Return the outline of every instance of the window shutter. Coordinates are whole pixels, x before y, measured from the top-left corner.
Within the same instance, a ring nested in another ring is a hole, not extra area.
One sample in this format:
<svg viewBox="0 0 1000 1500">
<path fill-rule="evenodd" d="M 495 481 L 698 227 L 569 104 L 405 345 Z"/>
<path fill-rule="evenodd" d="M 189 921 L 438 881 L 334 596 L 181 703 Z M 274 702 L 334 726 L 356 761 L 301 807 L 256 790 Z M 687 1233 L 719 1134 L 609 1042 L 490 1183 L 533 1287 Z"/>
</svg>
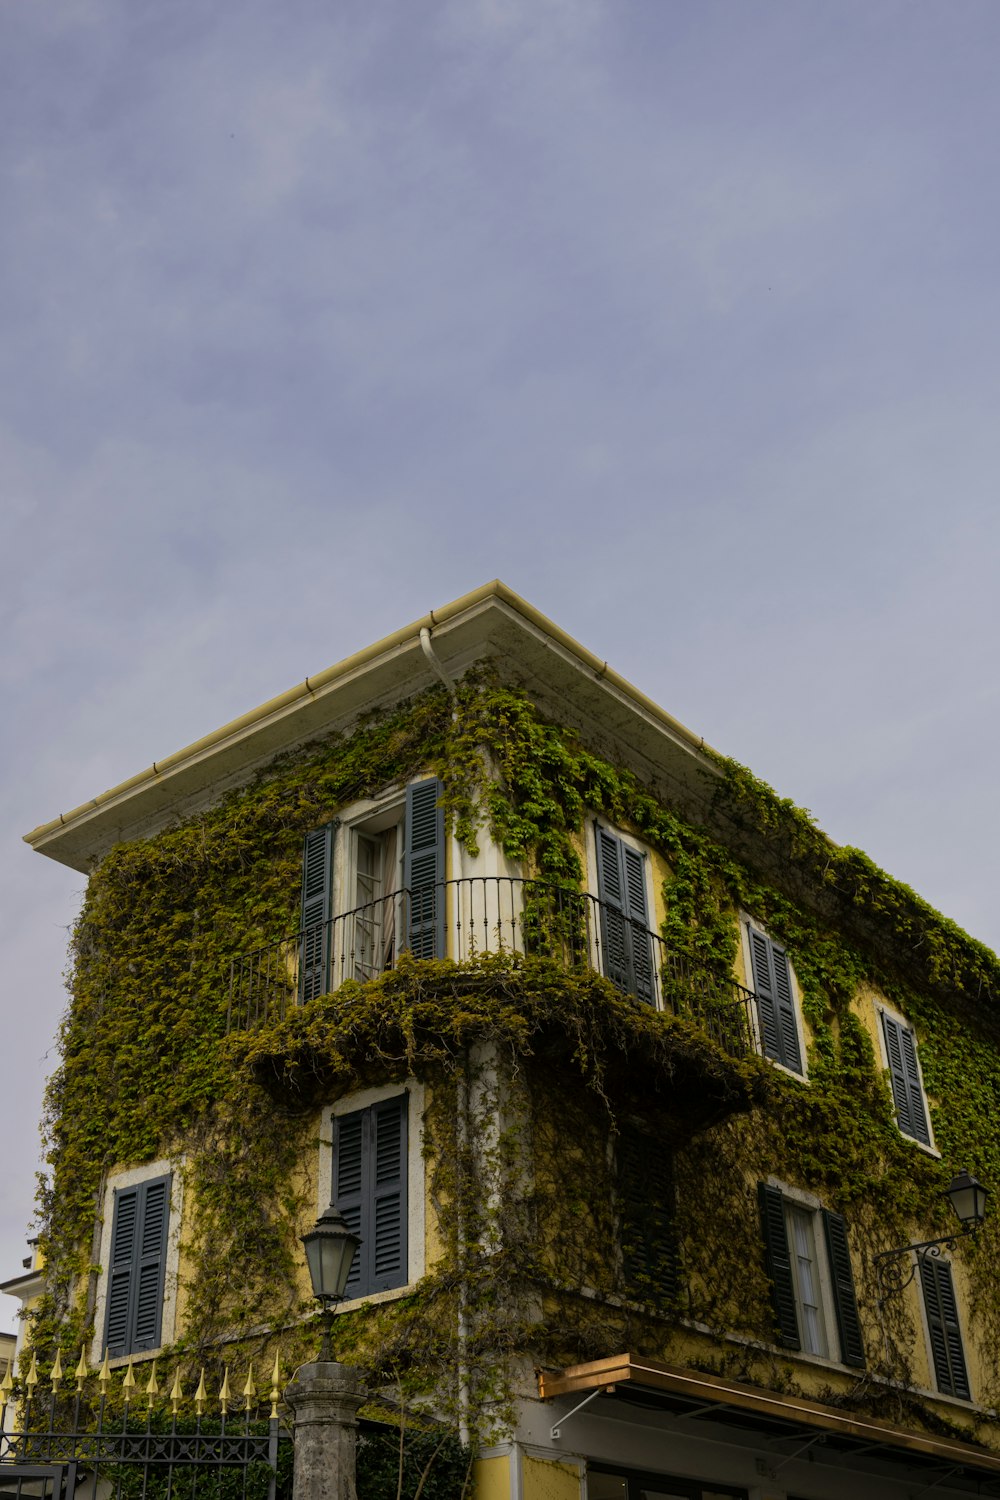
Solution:
<svg viewBox="0 0 1000 1500">
<path fill-rule="evenodd" d="M 866 1363 L 847 1235 L 847 1224 L 843 1216 L 823 1209 L 822 1215 L 830 1267 L 842 1362 L 856 1368 L 864 1368 Z"/>
<path fill-rule="evenodd" d="M 781 1191 L 764 1183 L 758 1183 L 758 1193 L 767 1272 L 771 1280 L 773 1306 L 781 1344 L 787 1348 L 798 1350 L 801 1346 L 799 1334 L 790 1256 L 784 1213 L 784 1201 Z"/>
<path fill-rule="evenodd" d="M 917 1060 L 916 1045 L 913 1031 L 882 1011 L 882 1021 L 893 1096 L 899 1129 L 904 1134 L 925 1144 L 930 1145 L 930 1134 Z"/>
<path fill-rule="evenodd" d="M 630 931 L 633 979 L 632 992 L 641 1000 L 654 1004 L 655 998 L 653 968 L 646 894 L 645 856 L 623 842 L 621 848 L 624 862 L 625 884 Z"/>
<path fill-rule="evenodd" d="M 621 842 L 598 823 L 596 833 L 598 889 L 602 946 L 602 966 L 605 976 L 620 989 L 630 991 L 630 982 L 625 911 L 625 889 L 621 864 Z"/>
<path fill-rule="evenodd" d="M 623 1273 L 626 1289 L 653 1300 L 672 1299 L 678 1290 L 678 1256 L 674 1225 L 674 1187 L 672 1158 L 661 1142 L 635 1129 L 623 1126 L 616 1145 Z"/>
<path fill-rule="evenodd" d="M 328 992 L 330 988 L 330 927 L 334 844 L 336 824 L 332 822 L 305 835 L 303 853 L 299 988 L 300 1003 L 304 1003 Z"/>
<path fill-rule="evenodd" d="M 128 1189 L 116 1190 L 108 1287 L 105 1345 L 111 1357 L 158 1348 L 160 1344 L 169 1216 L 171 1176 L 167 1175 Z"/>
<path fill-rule="evenodd" d="M 971 1399 L 951 1267 L 948 1262 L 918 1254 L 918 1260 L 936 1382 L 940 1392 L 965 1399 Z"/>
<path fill-rule="evenodd" d="M 334 1119 L 334 1201 L 351 1229 L 361 1237 L 345 1290 L 346 1297 L 359 1297 L 406 1284 L 408 1272 L 407 1223 L 407 1095 L 403 1095 Z"/>
<path fill-rule="evenodd" d="M 428 779 L 409 785 L 406 790 L 406 808 L 404 866 L 404 881 L 409 897 L 409 919 L 407 925 L 407 946 L 416 958 L 439 958 L 445 956 L 445 907 L 444 892 L 445 870 L 445 838 L 444 809 L 437 805 L 444 789 L 437 779 Z"/>
<path fill-rule="evenodd" d="M 803 1071 L 797 1028 L 789 962 L 785 950 L 776 945 L 764 934 L 748 922 L 753 982 L 764 1054 L 799 1074 Z"/>
</svg>

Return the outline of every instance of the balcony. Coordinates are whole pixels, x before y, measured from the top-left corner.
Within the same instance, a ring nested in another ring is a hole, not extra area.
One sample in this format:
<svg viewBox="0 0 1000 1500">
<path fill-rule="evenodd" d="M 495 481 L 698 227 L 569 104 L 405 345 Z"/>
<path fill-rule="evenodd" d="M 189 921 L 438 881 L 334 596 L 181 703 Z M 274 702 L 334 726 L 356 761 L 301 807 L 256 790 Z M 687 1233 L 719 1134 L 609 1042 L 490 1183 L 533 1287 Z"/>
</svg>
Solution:
<svg viewBox="0 0 1000 1500">
<path fill-rule="evenodd" d="M 500 877 L 477 877 L 397 891 L 233 960 L 227 1027 L 232 1032 L 283 1019 L 293 1007 L 336 990 L 348 980 L 366 982 L 393 968 L 403 951 L 422 959 L 449 958 L 460 964 L 487 955 L 545 957 L 570 971 L 591 970 L 606 976 L 622 993 L 696 1025 L 728 1055 L 738 1059 L 754 1053 L 754 994 L 728 977 L 690 966 L 669 951 L 661 936 L 628 920 L 620 911 L 588 893 L 568 890 L 539 881 Z"/>
</svg>

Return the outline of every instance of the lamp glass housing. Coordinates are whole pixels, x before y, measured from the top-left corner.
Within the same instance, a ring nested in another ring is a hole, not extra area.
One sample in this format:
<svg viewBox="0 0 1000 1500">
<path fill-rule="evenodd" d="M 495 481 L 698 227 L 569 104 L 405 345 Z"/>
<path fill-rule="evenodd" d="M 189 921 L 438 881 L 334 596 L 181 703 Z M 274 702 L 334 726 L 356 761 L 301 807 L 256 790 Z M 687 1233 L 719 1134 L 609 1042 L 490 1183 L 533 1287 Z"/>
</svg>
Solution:
<svg viewBox="0 0 1000 1500">
<path fill-rule="evenodd" d="M 311 1231 L 301 1237 L 305 1250 L 314 1296 L 325 1305 L 342 1300 L 354 1257 L 361 1240 L 349 1227 L 340 1213 L 332 1203 Z"/>
<path fill-rule="evenodd" d="M 988 1190 L 967 1172 L 963 1171 L 956 1176 L 945 1191 L 957 1216 L 962 1224 L 970 1227 L 981 1223 L 985 1216 L 985 1207 Z"/>
</svg>

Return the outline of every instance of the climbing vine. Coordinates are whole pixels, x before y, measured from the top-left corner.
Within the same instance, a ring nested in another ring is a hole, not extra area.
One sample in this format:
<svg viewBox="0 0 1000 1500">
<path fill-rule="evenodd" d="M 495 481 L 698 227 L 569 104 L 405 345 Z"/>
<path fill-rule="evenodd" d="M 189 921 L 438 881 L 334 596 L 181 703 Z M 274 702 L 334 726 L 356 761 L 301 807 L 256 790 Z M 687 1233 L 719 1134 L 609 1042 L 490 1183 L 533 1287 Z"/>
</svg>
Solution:
<svg viewBox="0 0 1000 1500">
<path fill-rule="evenodd" d="M 416 1292 L 338 1319 L 339 1350 L 403 1403 L 427 1399 L 452 1412 L 504 1414 L 503 1354 L 530 1347 L 551 1364 L 627 1346 L 641 1353 L 701 1359 L 722 1372 L 781 1385 L 794 1377 L 776 1352 L 763 1263 L 745 1253 L 758 1240 L 752 1182 L 768 1175 L 806 1187 L 849 1218 L 863 1271 L 858 1294 L 874 1368 L 888 1380 L 832 1395 L 880 1410 L 907 1399 L 915 1334 L 903 1299 L 878 1309 L 871 1257 L 920 1228 L 943 1232 L 939 1189 L 958 1165 L 1000 1184 L 1000 1060 L 991 998 L 1000 992 L 997 958 L 852 849 L 835 849 L 806 815 L 730 761 L 713 767 L 705 820 L 663 804 L 628 770 L 592 753 L 580 735 L 545 720 L 525 696 L 482 667 L 466 676 L 454 698 L 438 689 L 277 761 L 212 807 L 148 839 L 115 847 L 93 875 L 73 941 L 72 996 L 44 1116 L 50 1174 L 39 1197 L 48 1290 L 34 1318 L 37 1347 L 79 1344 L 92 1334 L 98 1273 L 95 1227 L 109 1173 L 117 1164 L 176 1159 L 190 1206 L 184 1251 L 185 1330 L 172 1358 L 200 1363 L 238 1342 L 265 1358 L 277 1340 L 289 1365 L 314 1345 L 296 1238 L 309 1214 L 318 1105 L 367 1085 L 416 1077 L 428 1086 L 424 1141 L 441 1244 Z M 738 945 L 737 913 L 748 912 L 789 949 L 811 1038 L 808 1086 L 756 1059 L 730 1059 L 692 1022 L 652 1012 L 592 973 L 571 973 L 545 957 L 401 963 L 392 972 L 298 1008 L 286 1019 L 225 1038 L 231 962 L 278 941 L 297 927 L 302 836 L 345 806 L 428 770 L 440 777 L 454 833 L 471 853 L 486 834 L 529 874 L 574 891 L 584 878 L 581 827 L 595 813 L 638 837 L 663 860 L 664 943 L 696 972 L 731 975 Z M 624 1286 L 616 1254 L 615 1136 L 631 1120 L 674 1150 L 681 1288 L 658 1306 L 649 1288 Z M 941 1162 L 902 1138 L 861 1010 L 878 993 L 916 1025 Z M 1000 1255 L 990 1227 L 969 1250 L 976 1320 L 983 1345 L 1000 1337 Z M 732 1340 L 692 1353 L 693 1329 L 735 1333 Z M 456 1123 L 472 1090 L 480 1114 L 463 1135 Z M 506 1121 L 483 1145 L 486 1120 Z M 982 1404 L 1000 1399 L 989 1381 Z"/>
</svg>

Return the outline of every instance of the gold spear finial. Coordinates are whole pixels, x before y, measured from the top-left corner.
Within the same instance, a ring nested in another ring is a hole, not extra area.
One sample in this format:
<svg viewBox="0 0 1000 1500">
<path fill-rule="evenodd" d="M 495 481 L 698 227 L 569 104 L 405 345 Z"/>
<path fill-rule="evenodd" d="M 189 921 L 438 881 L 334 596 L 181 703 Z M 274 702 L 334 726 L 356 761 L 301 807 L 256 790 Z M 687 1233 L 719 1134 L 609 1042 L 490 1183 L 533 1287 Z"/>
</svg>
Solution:
<svg viewBox="0 0 1000 1500">
<path fill-rule="evenodd" d="M 37 1366 L 37 1359 L 35 1351 L 33 1349 L 30 1368 L 25 1378 L 25 1383 L 29 1392 L 29 1397 L 33 1392 L 34 1388 L 38 1383 L 39 1378 Z"/>
<path fill-rule="evenodd" d="M 89 1372 L 85 1352 L 85 1347 L 81 1345 L 80 1359 L 75 1370 L 75 1376 L 77 1384 L 77 1394 L 82 1394 L 84 1383 Z"/>
<path fill-rule="evenodd" d="M 253 1378 L 253 1363 L 251 1362 L 249 1366 L 247 1378 L 242 1394 L 245 1399 L 248 1409 L 256 1404 L 257 1393 Z"/>
<path fill-rule="evenodd" d="M 50 1376 L 53 1393 L 57 1393 L 64 1377 L 64 1374 L 61 1361 L 61 1350 L 57 1346 L 55 1357 Z"/>
<path fill-rule="evenodd" d="M 136 1386 L 136 1382 L 134 1374 L 132 1357 L 130 1355 L 123 1379 L 123 1394 L 126 1407 L 130 1404 Z"/>
<path fill-rule="evenodd" d="M 7 1406 L 14 1384 L 12 1370 L 13 1361 L 9 1359 L 3 1379 L 0 1383 L 0 1406 Z"/>
<path fill-rule="evenodd" d="M 98 1373 L 98 1381 L 101 1391 L 102 1398 L 107 1395 L 111 1378 L 111 1374 L 108 1351 L 105 1351 L 104 1359 L 101 1367 Z"/>
<path fill-rule="evenodd" d="M 156 1378 L 156 1362 L 154 1359 L 148 1381 L 145 1387 L 148 1409 L 152 1412 L 154 1399 L 159 1393 L 159 1387 Z"/>
<path fill-rule="evenodd" d="M 174 1415 L 177 1415 L 182 1398 L 182 1388 L 179 1368 L 175 1371 L 175 1375 L 169 1398 L 171 1402 Z"/>
<path fill-rule="evenodd" d="M 271 1388 L 270 1392 L 271 1410 L 270 1415 L 272 1419 L 278 1418 L 278 1402 L 280 1398 L 280 1379 L 281 1373 L 280 1369 L 279 1352 L 276 1351 L 271 1378 Z"/>
<path fill-rule="evenodd" d="M 196 1411 L 199 1417 L 203 1414 L 208 1399 L 208 1395 L 205 1380 L 205 1371 L 203 1366 L 201 1371 L 199 1384 L 195 1394 L 195 1399 Z"/>
<path fill-rule="evenodd" d="M 224 1378 L 222 1386 L 219 1393 L 219 1399 L 223 1416 L 228 1415 L 228 1408 L 232 1398 L 229 1375 L 229 1368 L 227 1364 L 224 1368 Z"/>
</svg>

